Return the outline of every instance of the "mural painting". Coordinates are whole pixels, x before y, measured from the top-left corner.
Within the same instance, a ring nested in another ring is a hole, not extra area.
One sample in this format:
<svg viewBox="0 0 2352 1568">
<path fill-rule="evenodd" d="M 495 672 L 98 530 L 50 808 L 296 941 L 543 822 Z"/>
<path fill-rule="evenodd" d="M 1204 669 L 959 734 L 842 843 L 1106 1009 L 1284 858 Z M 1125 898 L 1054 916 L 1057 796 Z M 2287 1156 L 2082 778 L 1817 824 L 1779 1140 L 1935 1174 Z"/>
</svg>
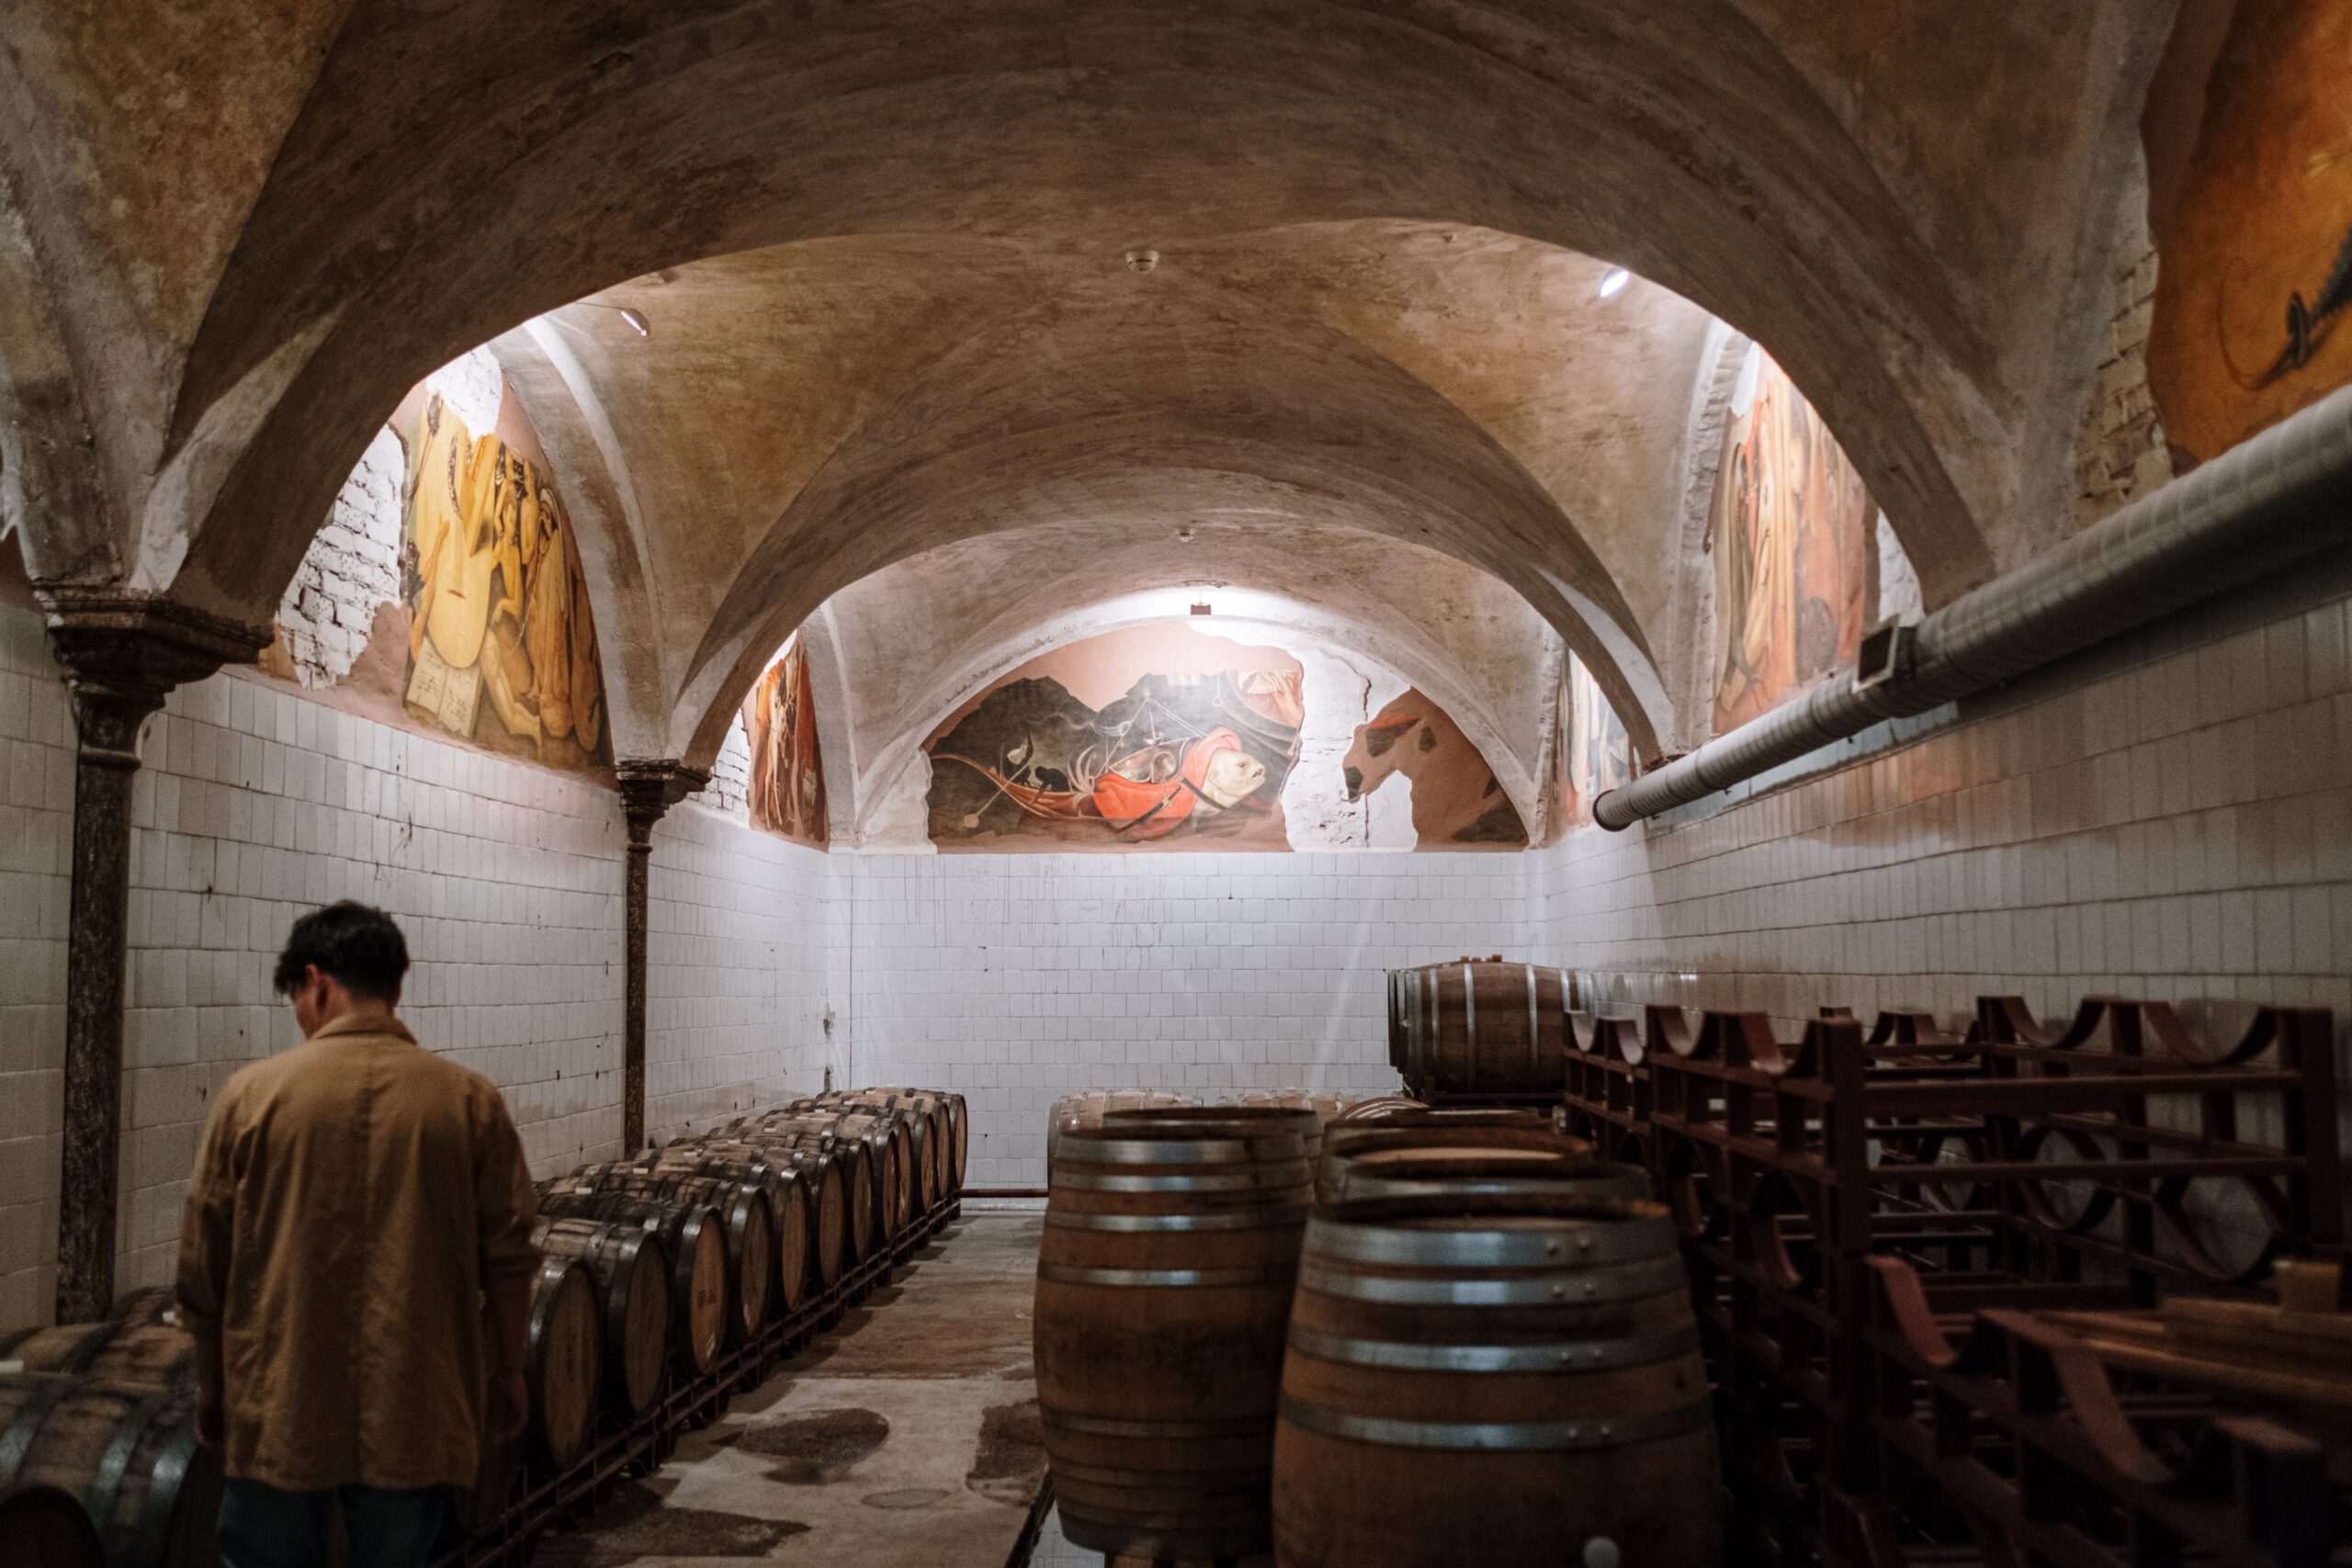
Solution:
<svg viewBox="0 0 2352 1568">
<path fill-rule="evenodd" d="M 1529 843 L 1525 825 L 1482 753 L 1443 710 L 1417 690 L 1408 689 L 1358 728 L 1342 767 L 1350 801 L 1370 795 L 1400 773 L 1410 782 L 1413 823 L 1419 849 L 1520 849 Z"/>
<path fill-rule="evenodd" d="M 401 554 L 402 592 L 408 616 L 404 705 L 418 718 L 481 746 L 564 766 L 594 768 L 609 762 L 601 665 L 585 582 L 560 501 L 538 468 L 493 434 L 476 437 L 436 393 L 426 398 L 413 435 Z"/>
<path fill-rule="evenodd" d="M 1570 827 L 1590 823 L 1593 805 L 1600 795 L 1631 782 L 1634 775 L 1629 733 L 1585 666 L 1571 654 L 1562 689 L 1563 711 L 1560 731 L 1566 739 L 1558 765 L 1564 792 L 1564 818 Z"/>
<path fill-rule="evenodd" d="M 2352 95 L 2345 89 L 2345 69 L 2352 58 L 2352 0 L 2240 0 L 2230 12 L 2207 74 L 2150 107 L 2151 226 L 2158 254 L 2157 280 L 2147 344 L 2147 373 L 2177 470 L 2209 459 L 2352 379 L 2352 333 L 2338 331 L 2352 297 Z M 2194 141 L 2175 149 L 2154 138 L 2160 110 L 2175 124 L 2195 124 Z M 2176 39 L 2195 36 L 2184 20 Z M 2182 62 L 2167 56 L 2167 76 Z"/>
<path fill-rule="evenodd" d="M 814 705 L 804 649 L 797 637 L 757 681 L 743 703 L 743 722 L 751 756 L 748 806 L 751 821 L 756 827 L 816 848 L 828 847 L 830 829 Z"/>
<path fill-rule="evenodd" d="M 1735 389 L 1704 547 L 1714 556 L 1716 641 L 1714 725 L 1719 733 L 1747 722 L 1808 689 L 1850 662 L 1860 644 L 1869 599 L 1875 513 L 1864 484 L 1816 412 L 1769 355 L 1752 349 Z"/>
<path fill-rule="evenodd" d="M 932 766 L 928 801 L 931 839 L 944 850 L 1288 849 L 1280 796 L 1301 751 L 1304 680 L 1298 660 L 1280 649 L 1247 648 L 1179 626 L 1106 634 L 1035 658 L 951 716 L 925 744 Z"/>
</svg>

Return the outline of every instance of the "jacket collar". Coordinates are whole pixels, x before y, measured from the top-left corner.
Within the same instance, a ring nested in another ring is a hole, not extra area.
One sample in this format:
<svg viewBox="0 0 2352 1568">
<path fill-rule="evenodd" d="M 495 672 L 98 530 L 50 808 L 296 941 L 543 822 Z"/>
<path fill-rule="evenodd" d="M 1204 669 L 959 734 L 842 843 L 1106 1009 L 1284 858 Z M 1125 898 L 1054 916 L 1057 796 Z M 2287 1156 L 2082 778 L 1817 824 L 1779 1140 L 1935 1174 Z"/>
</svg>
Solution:
<svg viewBox="0 0 2352 1568">
<path fill-rule="evenodd" d="M 368 1035 L 393 1038 L 414 1045 L 416 1039 L 398 1017 L 387 1014 L 355 1012 L 345 1014 L 322 1025 L 310 1037 L 311 1041 L 322 1041 L 344 1035 Z"/>
</svg>

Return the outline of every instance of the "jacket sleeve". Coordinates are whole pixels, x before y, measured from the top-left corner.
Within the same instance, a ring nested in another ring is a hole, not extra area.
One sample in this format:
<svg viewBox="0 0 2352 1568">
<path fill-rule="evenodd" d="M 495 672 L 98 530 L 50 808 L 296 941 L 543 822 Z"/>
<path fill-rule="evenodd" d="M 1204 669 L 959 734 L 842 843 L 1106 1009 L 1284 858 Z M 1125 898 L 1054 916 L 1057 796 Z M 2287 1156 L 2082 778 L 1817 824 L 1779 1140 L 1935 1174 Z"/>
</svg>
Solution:
<svg viewBox="0 0 2352 1568">
<path fill-rule="evenodd" d="M 540 1252 L 531 1240 L 537 1200 L 516 1129 L 497 1089 L 485 1084 L 480 1089 L 485 1103 L 476 1149 L 477 1231 L 481 1277 L 484 1283 L 529 1275 L 539 1265 Z"/>
<path fill-rule="evenodd" d="M 182 1325 L 199 1338 L 210 1338 L 219 1333 L 233 1246 L 234 1157 L 238 1116 L 234 1095 L 225 1088 L 216 1100 L 203 1134 L 185 1201 L 175 1291 Z"/>
</svg>

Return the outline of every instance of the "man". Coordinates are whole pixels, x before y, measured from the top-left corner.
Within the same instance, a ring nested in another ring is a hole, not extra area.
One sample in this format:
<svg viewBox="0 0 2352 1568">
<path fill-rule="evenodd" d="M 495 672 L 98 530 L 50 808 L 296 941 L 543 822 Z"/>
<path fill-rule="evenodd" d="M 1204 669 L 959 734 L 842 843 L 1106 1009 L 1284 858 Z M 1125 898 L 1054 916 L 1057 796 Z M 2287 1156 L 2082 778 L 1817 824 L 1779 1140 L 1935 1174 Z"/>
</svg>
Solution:
<svg viewBox="0 0 2352 1568">
<path fill-rule="evenodd" d="M 527 1413 L 523 1374 L 530 1283 L 537 1260 L 529 1235 L 536 1203 L 517 1135 L 497 1090 L 482 1078 L 423 1049 L 394 1014 L 409 960 L 401 932 L 383 912 L 346 901 L 297 920 L 275 973 L 276 989 L 291 1001 L 305 1043 L 240 1070 L 221 1089 L 204 1136 L 186 1205 L 177 1286 L 182 1319 L 198 1341 L 198 1438 L 223 1450 L 227 1480 L 218 1542 L 223 1568 L 304 1568 L 322 1562 L 331 1505 L 343 1513 L 349 1568 L 414 1568 L 427 1560 L 442 1524 L 449 1487 L 473 1483 L 484 1421 L 501 1442 L 519 1435 Z"/>
</svg>

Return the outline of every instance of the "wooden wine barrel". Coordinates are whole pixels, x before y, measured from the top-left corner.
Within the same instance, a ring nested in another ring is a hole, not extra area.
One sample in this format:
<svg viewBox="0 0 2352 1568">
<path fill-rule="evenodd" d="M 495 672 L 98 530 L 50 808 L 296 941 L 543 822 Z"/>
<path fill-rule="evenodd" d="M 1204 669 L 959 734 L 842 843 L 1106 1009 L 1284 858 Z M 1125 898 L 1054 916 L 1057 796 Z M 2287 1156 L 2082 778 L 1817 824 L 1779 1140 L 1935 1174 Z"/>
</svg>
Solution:
<svg viewBox="0 0 2352 1568">
<path fill-rule="evenodd" d="M 1303 1136 L 1309 1112 L 1235 1108 L 1210 1122 L 1198 1109 L 1133 1112 L 1124 1124 L 1067 1130 L 1051 1180 L 1033 1318 L 1037 1391 L 1063 1531 L 1073 1543 L 1097 1551 L 1161 1559 L 1232 1558 L 1267 1550 L 1272 1420 L 1283 1333 L 1311 1185 Z"/>
<path fill-rule="evenodd" d="M 0 1542 L 6 1542 L 8 1562 L 19 1568 L 107 1568 L 101 1540 L 75 1496 L 58 1487 L 47 1485 L 20 1485 L 0 1490 Z"/>
<path fill-rule="evenodd" d="M 1384 1164 L 1442 1155 L 1476 1156 L 1497 1165 L 1517 1160 L 1534 1166 L 1555 1166 L 1561 1161 L 1589 1161 L 1590 1145 L 1554 1129 L 1548 1121 L 1520 1112 L 1425 1112 L 1422 1116 L 1334 1127 L 1317 1177 L 1317 1200 L 1327 1202 L 1339 1196 L 1352 1176 L 1375 1173 Z"/>
<path fill-rule="evenodd" d="M 835 1167 L 831 1150 L 815 1143 L 803 1149 L 728 1131 L 705 1140 L 699 1146 L 709 1156 L 744 1163 L 766 1162 L 794 1172 L 807 1216 L 806 1289 L 820 1291 L 833 1285 L 849 1260 L 846 1252 L 847 1198 L 843 1176 Z M 800 1300 L 797 1297 L 786 1304 L 797 1307 Z"/>
<path fill-rule="evenodd" d="M 569 1190 L 621 1194 L 661 1202 L 705 1205 L 718 1212 L 728 1269 L 728 1289 L 731 1308 L 727 1318 L 727 1341 L 741 1345 L 755 1338 L 768 1322 L 775 1266 L 775 1224 L 768 1195 L 759 1187 L 717 1176 L 643 1168 L 632 1163 L 616 1162 L 582 1168 L 560 1185 Z"/>
<path fill-rule="evenodd" d="M 1638 1167 L 1594 1160 L 1582 1153 L 1508 1151 L 1498 1157 L 1474 1149 L 1453 1148 L 1403 1148 L 1363 1161 L 1340 1159 L 1317 1172 L 1317 1201 L 1323 1204 L 1379 1197 L 1437 1196 L 1456 1192 L 1480 1193 L 1536 1192 L 1572 1197 L 1645 1201 L 1656 1195 L 1650 1174 Z"/>
<path fill-rule="evenodd" d="M 836 1141 L 856 1141 L 864 1144 L 869 1177 L 868 1190 L 875 1206 L 877 1246 L 887 1246 L 905 1228 L 912 1215 L 914 1195 L 908 1182 L 911 1173 L 907 1156 L 906 1137 L 894 1113 L 876 1114 L 806 1098 L 785 1108 L 789 1114 L 805 1118 L 823 1117 Z"/>
<path fill-rule="evenodd" d="M 1311 1163 L 1319 1159 L 1323 1130 L 1343 1114 L 1351 1101 L 1333 1092 L 1298 1088 L 1244 1090 L 1234 1095 L 1228 1103 L 1242 1107 L 1264 1107 L 1313 1111 L 1317 1119 L 1315 1131 L 1310 1138 L 1308 1153 Z"/>
<path fill-rule="evenodd" d="M 948 1092 L 944 1097 L 947 1103 L 951 1133 L 951 1191 L 959 1195 L 963 1191 L 967 1175 L 969 1134 L 967 1102 L 961 1093 Z"/>
<path fill-rule="evenodd" d="M 604 1353 L 600 1384 L 606 1404 L 622 1419 L 632 1419 L 654 1408 L 663 1393 L 672 1355 L 670 1327 L 671 1280 L 668 1259 L 658 1233 L 625 1221 L 542 1215 L 534 1226 L 533 1242 L 548 1256 L 579 1261 L 590 1270 L 601 1298 L 600 1329 Z"/>
<path fill-rule="evenodd" d="M 218 1451 L 198 1447 L 194 1432 L 194 1390 L 67 1375 L 28 1373 L 0 1376 L 0 1489 L 28 1484 L 57 1487 L 75 1497 L 98 1534 L 107 1568 L 212 1568 L 221 1477 Z M 0 1558 L 11 1562 L 14 1543 L 0 1536 Z"/>
<path fill-rule="evenodd" d="M 873 1173 L 865 1141 L 841 1137 L 832 1112 L 795 1113 L 779 1111 L 740 1120 L 726 1130 L 726 1135 L 769 1148 L 780 1148 L 798 1158 L 820 1158 L 840 1179 L 843 1197 L 843 1266 L 851 1269 L 865 1261 L 876 1249 L 880 1199 L 872 1190 Z"/>
<path fill-rule="evenodd" d="M 580 1458 L 594 1442 L 604 1359 L 598 1292 L 591 1270 L 570 1258 L 550 1255 L 542 1259 L 532 1294 L 525 1369 L 531 1406 L 525 1444 L 531 1462 L 543 1475 L 558 1473 Z"/>
<path fill-rule="evenodd" d="M 196 1377 L 195 1341 L 172 1317 L 163 1322 L 142 1312 L 96 1322 L 23 1330 L 0 1337 L 0 1373 L 51 1372 L 193 1390 Z"/>
<path fill-rule="evenodd" d="M 1389 1064 L 1401 1074 L 1408 1077 L 1409 1049 L 1419 1010 L 1423 1008 L 1428 966 L 1423 965 L 1390 972 L 1388 1025 Z"/>
<path fill-rule="evenodd" d="M 559 1182 L 540 1194 L 540 1215 L 630 1224 L 660 1237 L 669 1272 L 669 1313 L 671 1362 L 673 1374 L 682 1379 L 696 1377 L 713 1365 L 724 1342 L 733 1307 L 722 1222 L 716 1209 L 703 1203 L 650 1200 L 618 1192 L 582 1190 Z"/>
<path fill-rule="evenodd" d="M 809 1294 L 811 1276 L 809 1253 L 811 1224 L 808 1190 L 796 1168 L 788 1161 L 773 1163 L 761 1150 L 734 1143 L 716 1151 L 704 1143 L 677 1145 L 639 1159 L 639 1164 L 659 1171 L 716 1177 L 741 1183 L 765 1195 L 773 1227 L 769 1294 L 771 1311 L 780 1314 L 797 1310 Z"/>
<path fill-rule="evenodd" d="M 1381 1121 L 1404 1113 L 1429 1110 L 1425 1102 L 1402 1095 L 1374 1097 L 1355 1102 L 1343 1111 L 1337 1119 L 1340 1122 L 1351 1123 Z"/>
<path fill-rule="evenodd" d="M 1399 1067 L 1410 1088 L 1464 1095 L 1564 1091 L 1569 1046 L 1566 1018 L 1566 977 L 1560 969 L 1527 964 L 1466 960 L 1432 966 L 1419 973 L 1406 1016 L 1405 1063 Z"/>
<path fill-rule="evenodd" d="M 822 1097 L 844 1109 L 896 1110 L 910 1115 L 913 1158 L 917 1182 L 917 1208 L 925 1213 L 937 1204 L 950 1189 L 949 1146 L 953 1135 L 943 1099 L 927 1091 L 900 1089 L 869 1089 Z"/>
<path fill-rule="evenodd" d="M 1114 1110 L 1196 1107 L 1194 1097 L 1172 1091 L 1154 1089 L 1096 1089 L 1058 1099 L 1049 1110 L 1046 1143 L 1046 1158 L 1049 1176 L 1063 1134 L 1071 1130 L 1101 1126 L 1104 1115 Z"/>
<path fill-rule="evenodd" d="M 1320 1209 L 1308 1227 L 1284 1365 L 1272 1478 L 1277 1562 L 1375 1568 L 1555 1568 L 1559 1563 L 1696 1564 L 1724 1562 L 1714 1429 L 1676 1231 L 1661 1205 L 1520 1193 L 1372 1200 Z"/>
</svg>

